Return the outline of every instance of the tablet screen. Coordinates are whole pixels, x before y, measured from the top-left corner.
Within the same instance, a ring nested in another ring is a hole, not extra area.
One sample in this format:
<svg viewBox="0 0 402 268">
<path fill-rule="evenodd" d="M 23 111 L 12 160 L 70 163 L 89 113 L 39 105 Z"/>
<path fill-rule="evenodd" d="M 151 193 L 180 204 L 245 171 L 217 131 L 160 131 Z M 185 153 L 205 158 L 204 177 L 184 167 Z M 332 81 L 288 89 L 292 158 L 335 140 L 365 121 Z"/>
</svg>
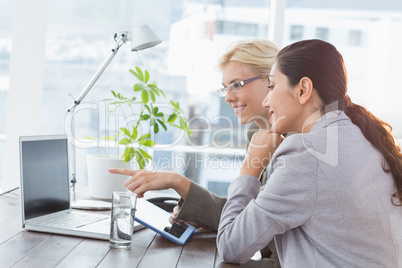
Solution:
<svg viewBox="0 0 402 268">
<path fill-rule="evenodd" d="M 155 231 L 173 241 L 181 244 L 186 242 L 190 238 L 196 228 L 192 226 L 177 220 L 172 217 L 170 213 L 162 209 L 143 198 L 137 199 L 137 204 L 135 216 L 136 221 Z"/>
</svg>

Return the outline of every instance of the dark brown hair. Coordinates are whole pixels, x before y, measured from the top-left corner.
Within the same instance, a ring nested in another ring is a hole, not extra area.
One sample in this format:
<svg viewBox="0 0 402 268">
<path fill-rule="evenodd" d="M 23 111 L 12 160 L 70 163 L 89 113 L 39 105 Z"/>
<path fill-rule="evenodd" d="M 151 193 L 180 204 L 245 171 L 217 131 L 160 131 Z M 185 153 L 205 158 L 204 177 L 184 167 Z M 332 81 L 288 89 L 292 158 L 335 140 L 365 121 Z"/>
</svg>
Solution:
<svg viewBox="0 0 402 268">
<path fill-rule="evenodd" d="M 352 102 L 347 94 L 347 74 L 342 56 L 333 45 L 324 41 L 314 39 L 312 40 L 305 40 L 294 43 L 282 49 L 277 56 L 277 65 L 280 70 L 288 79 L 290 86 L 294 86 L 298 84 L 301 78 L 308 77 L 312 80 L 314 87 L 325 106 L 334 103 L 338 103 L 338 109 L 343 110 L 353 123 L 359 127 L 365 137 L 375 148 L 381 152 L 385 160 L 383 164 L 383 170 L 388 173 L 392 174 L 397 190 L 392 196 L 392 202 L 396 205 L 402 205 L 402 154 L 400 149 L 391 133 L 392 129 L 390 125 L 374 116 L 373 114 L 363 107 Z M 400 201 L 395 203 L 394 198 Z"/>
</svg>

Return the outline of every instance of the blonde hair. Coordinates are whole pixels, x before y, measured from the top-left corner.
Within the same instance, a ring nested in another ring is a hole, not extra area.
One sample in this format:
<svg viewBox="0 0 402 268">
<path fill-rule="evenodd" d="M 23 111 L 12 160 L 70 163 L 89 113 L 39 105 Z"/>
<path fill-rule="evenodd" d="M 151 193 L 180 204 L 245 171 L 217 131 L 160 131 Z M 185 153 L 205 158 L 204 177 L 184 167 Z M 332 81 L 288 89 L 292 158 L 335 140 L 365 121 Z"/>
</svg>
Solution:
<svg viewBox="0 0 402 268">
<path fill-rule="evenodd" d="M 270 41 L 263 39 L 252 39 L 250 40 L 243 40 L 237 41 L 233 43 L 229 46 L 227 50 L 218 60 L 217 66 L 221 71 L 229 62 L 236 62 L 248 65 L 258 76 L 263 77 L 268 77 L 269 73 L 279 51 L 279 47 L 274 43 Z"/>
</svg>

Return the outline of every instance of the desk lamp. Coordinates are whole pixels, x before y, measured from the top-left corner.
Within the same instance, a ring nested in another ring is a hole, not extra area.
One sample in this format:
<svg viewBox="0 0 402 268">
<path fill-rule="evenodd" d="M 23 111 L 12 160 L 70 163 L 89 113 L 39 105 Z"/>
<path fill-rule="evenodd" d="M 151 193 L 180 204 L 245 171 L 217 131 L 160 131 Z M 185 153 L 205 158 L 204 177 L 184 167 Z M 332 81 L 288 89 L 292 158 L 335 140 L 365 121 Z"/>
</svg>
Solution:
<svg viewBox="0 0 402 268">
<path fill-rule="evenodd" d="M 133 31 L 122 31 L 115 34 L 114 37 L 116 44 L 102 64 L 82 91 L 77 99 L 73 98 L 74 102 L 67 112 L 67 122 L 70 122 L 70 127 L 64 128 L 67 133 L 69 129 L 70 131 L 68 135 L 70 147 L 70 173 L 72 192 L 72 207 L 80 209 L 88 209 L 101 210 L 110 209 L 110 203 L 108 202 L 92 200 L 76 200 L 75 186 L 76 182 L 76 170 L 74 126 L 74 122 L 73 118 L 76 107 L 80 104 L 85 97 L 119 50 L 120 47 L 128 41 L 131 41 L 131 51 L 138 51 L 152 47 L 162 42 L 162 41 L 151 29 L 148 25 L 134 27 Z"/>
</svg>

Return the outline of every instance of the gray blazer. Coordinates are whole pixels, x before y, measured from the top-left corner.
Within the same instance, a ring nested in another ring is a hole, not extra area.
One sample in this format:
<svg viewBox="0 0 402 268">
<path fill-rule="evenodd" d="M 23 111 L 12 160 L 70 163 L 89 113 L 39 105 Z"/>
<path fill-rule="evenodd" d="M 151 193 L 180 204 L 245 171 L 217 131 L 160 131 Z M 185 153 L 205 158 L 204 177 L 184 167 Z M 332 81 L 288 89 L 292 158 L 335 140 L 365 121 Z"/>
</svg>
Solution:
<svg viewBox="0 0 402 268">
<path fill-rule="evenodd" d="M 217 230 L 220 220 L 222 210 L 227 200 L 226 198 L 220 197 L 197 184 L 192 182 L 189 191 L 185 200 L 180 199 L 179 204 L 179 213 L 177 217 L 178 218 L 186 221 L 195 222 L 202 225 L 211 230 Z M 266 258 L 264 264 L 267 267 L 280 267 L 275 245 L 272 239 L 261 252 L 262 257 Z M 259 128 L 256 123 L 252 122 L 247 131 L 247 143 L 250 141 L 252 136 Z M 259 179 L 260 183 L 260 189 L 263 189 L 267 180 L 267 173 L 265 168 L 261 174 Z"/>
<path fill-rule="evenodd" d="M 260 191 L 260 183 L 254 176 L 240 176 L 233 181 L 228 190 L 228 200 L 222 212 L 217 241 L 218 250 L 223 259 L 230 262 L 245 262 L 274 237 L 281 265 L 285 267 L 402 267 L 402 207 L 393 205 L 391 201 L 391 195 L 397 191 L 391 174 L 383 172 L 384 157 L 365 138 L 360 130 L 343 112 L 333 111 L 326 114 L 317 121 L 309 133 L 293 135 L 285 139 L 275 152 L 268 167 L 268 180 L 263 191 Z"/>
</svg>

